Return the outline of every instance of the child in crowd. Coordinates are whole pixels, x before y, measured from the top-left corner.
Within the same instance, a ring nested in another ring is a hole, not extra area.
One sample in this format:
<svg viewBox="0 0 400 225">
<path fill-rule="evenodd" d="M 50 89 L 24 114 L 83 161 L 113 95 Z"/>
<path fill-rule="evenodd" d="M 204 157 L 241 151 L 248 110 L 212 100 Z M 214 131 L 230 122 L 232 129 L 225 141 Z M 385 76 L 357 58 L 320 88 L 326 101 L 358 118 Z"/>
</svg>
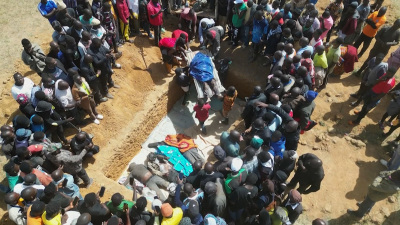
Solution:
<svg viewBox="0 0 400 225">
<path fill-rule="evenodd" d="M 199 125 L 200 123 L 201 129 L 203 134 L 207 134 L 206 129 L 204 124 L 207 119 L 209 116 L 209 111 L 211 107 L 209 103 L 205 102 L 203 99 L 198 99 L 197 103 L 194 107 L 194 110 L 196 113 L 195 117 L 199 120 Z"/>
</svg>

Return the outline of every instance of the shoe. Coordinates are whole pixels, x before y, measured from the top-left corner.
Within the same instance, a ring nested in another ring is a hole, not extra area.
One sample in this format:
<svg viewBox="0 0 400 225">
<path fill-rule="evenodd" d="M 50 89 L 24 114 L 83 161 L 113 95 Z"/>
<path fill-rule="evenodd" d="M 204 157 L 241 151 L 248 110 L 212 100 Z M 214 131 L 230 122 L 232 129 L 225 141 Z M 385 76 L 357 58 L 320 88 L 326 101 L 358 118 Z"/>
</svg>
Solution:
<svg viewBox="0 0 400 225">
<path fill-rule="evenodd" d="M 228 125 L 229 124 L 229 120 L 230 119 L 226 118 L 220 122 L 223 124 Z"/>
<path fill-rule="evenodd" d="M 357 211 L 348 209 L 347 212 L 348 214 L 358 218 L 359 219 L 363 218 L 361 217 L 357 214 Z"/>
<path fill-rule="evenodd" d="M 164 28 L 161 28 L 161 33 L 164 34 L 166 32 Z"/>
<path fill-rule="evenodd" d="M 381 130 L 384 130 L 385 126 L 385 124 L 383 122 L 379 121 L 378 124 Z"/>
<path fill-rule="evenodd" d="M 100 120 L 102 120 L 104 118 L 103 115 L 99 114 L 95 116 L 97 117 L 96 118 Z"/>
<path fill-rule="evenodd" d="M 357 99 L 359 97 L 358 94 L 354 93 L 349 95 L 351 96 L 350 97 L 356 98 Z"/>
<path fill-rule="evenodd" d="M 100 104 L 101 102 L 105 102 L 109 100 L 108 99 L 107 97 L 103 97 L 99 100 Z"/>
<path fill-rule="evenodd" d="M 154 36 L 150 33 L 148 36 L 150 39 L 154 39 Z"/>
<path fill-rule="evenodd" d="M 94 123 L 98 125 L 100 124 L 100 121 L 97 119 L 93 120 L 93 124 Z"/>
<path fill-rule="evenodd" d="M 352 102 L 351 101 L 350 106 L 351 106 L 355 107 L 359 105 L 360 104 L 356 101 Z"/>
<path fill-rule="evenodd" d="M 127 41 L 125 42 L 134 43 L 134 40 L 130 39 L 129 40 L 125 40 Z"/>
<path fill-rule="evenodd" d="M 389 166 L 387 164 L 389 163 L 385 160 L 384 159 L 380 159 L 380 163 L 387 168 Z"/>
<path fill-rule="evenodd" d="M 356 109 L 352 111 L 355 113 L 353 114 L 357 115 L 361 112 L 360 111 Z"/>
<path fill-rule="evenodd" d="M 312 129 L 313 127 L 317 125 L 318 124 L 314 121 L 311 121 L 309 126 L 307 127 L 306 131 L 308 131 Z"/>
<path fill-rule="evenodd" d="M 348 124 L 354 126 L 358 125 L 360 124 L 354 121 L 348 121 Z"/>
<path fill-rule="evenodd" d="M 112 95 L 109 93 L 107 93 L 106 97 L 110 99 L 113 99 L 114 98 L 113 95 Z"/>
<path fill-rule="evenodd" d="M 90 180 L 88 184 L 85 184 L 85 188 L 89 188 L 93 182 L 93 180 L 91 177 Z"/>
<path fill-rule="evenodd" d="M 114 68 L 121 69 L 122 67 L 119 63 L 115 63 L 113 66 Z"/>
<path fill-rule="evenodd" d="M 202 127 L 202 132 L 205 136 L 207 134 L 206 127 Z"/>
<path fill-rule="evenodd" d="M 118 59 L 122 56 L 122 52 L 119 52 L 115 53 L 115 58 Z"/>
<path fill-rule="evenodd" d="M 119 85 L 115 84 L 111 85 L 110 87 L 118 89 L 122 88 L 119 86 Z"/>
</svg>

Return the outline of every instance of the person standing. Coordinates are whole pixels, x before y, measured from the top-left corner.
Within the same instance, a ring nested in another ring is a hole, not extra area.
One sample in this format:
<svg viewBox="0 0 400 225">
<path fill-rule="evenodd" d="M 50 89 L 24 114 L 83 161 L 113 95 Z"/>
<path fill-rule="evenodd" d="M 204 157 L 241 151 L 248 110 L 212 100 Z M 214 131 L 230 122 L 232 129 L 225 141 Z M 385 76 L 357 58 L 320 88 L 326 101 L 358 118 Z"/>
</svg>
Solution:
<svg viewBox="0 0 400 225">
<path fill-rule="evenodd" d="M 320 28 L 323 32 L 320 37 L 322 41 L 326 37 L 329 31 L 330 31 L 334 24 L 334 21 L 332 17 L 331 16 L 329 11 L 325 11 L 320 19 L 320 25 L 319 30 Z"/>
<path fill-rule="evenodd" d="M 123 40 L 127 42 L 133 43 L 133 40 L 130 40 L 129 35 L 129 19 L 130 15 L 128 6 L 126 2 L 126 0 L 116 0 L 116 5 L 118 13 L 120 29 L 123 37 Z"/>
<path fill-rule="evenodd" d="M 381 201 L 399 192 L 400 188 L 400 171 L 399 170 L 395 171 L 384 171 L 380 172 L 379 176 L 375 178 L 371 185 L 369 185 L 367 195 L 364 201 L 358 204 L 358 210 L 353 210 L 347 209 L 347 213 L 361 219 L 362 217 L 370 211 L 377 201 Z"/>
<path fill-rule="evenodd" d="M 211 107 L 210 104 L 201 99 L 199 99 L 193 109 L 196 113 L 195 117 L 199 120 L 199 125 L 200 123 L 201 129 L 203 134 L 207 134 L 207 132 L 204 124 L 207 119 L 209 116 L 209 111 Z"/>
<path fill-rule="evenodd" d="M 362 3 L 358 6 L 356 10 L 358 11 L 359 17 L 358 22 L 357 20 L 357 25 L 355 33 L 354 40 L 358 40 L 357 39 L 361 33 L 362 30 L 365 24 L 365 22 L 369 16 L 370 12 L 370 0 L 362 0 Z"/>
<path fill-rule="evenodd" d="M 247 0 L 247 8 L 244 19 L 243 30 L 243 43 L 242 47 L 247 47 L 249 44 L 249 39 L 251 35 L 250 32 L 253 26 L 253 21 L 255 14 L 257 10 L 257 4 L 254 3 L 253 0 L 249 0 L 248 2 Z"/>
<path fill-rule="evenodd" d="M 395 80 L 394 76 L 396 72 L 394 68 L 389 68 L 387 72 L 378 79 L 370 90 L 365 93 L 362 98 L 363 98 L 364 104 L 361 110 L 362 111 L 354 110 L 354 112 L 357 116 L 356 120 L 350 121 L 347 123 L 350 125 L 358 125 L 360 122 L 366 115 L 369 111 L 376 107 L 377 104 L 379 104 L 380 100 L 393 88 L 395 84 Z"/>
<path fill-rule="evenodd" d="M 192 8 L 186 8 L 181 12 L 178 27 L 187 33 L 189 34 L 188 38 L 190 42 L 194 37 L 195 32 L 196 34 L 196 30 L 197 16 L 195 12 Z"/>
<path fill-rule="evenodd" d="M 358 12 L 357 10 L 358 4 L 357 2 L 353 2 L 346 8 L 348 8 L 344 14 L 342 16 L 341 20 L 338 25 L 339 30 L 338 35 L 340 37 L 344 38 L 344 43 L 349 44 L 353 43 L 356 30 L 359 17 L 360 17 Z"/>
<path fill-rule="evenodd" d="M 247 7 L 243 0 L 235 0 L 234 3 L 232 21 L 233 28 L 232 29 L 231 39 L 231 43 L 234 47 L 237 46 L 238 46 L 238 42 L 240 38 L 241 30 L 245 18 L 246 10 L 247 12 Z"/>
<path fill-rule="evenodd" d="M 333 24 L 334 23 L 332 27 L 328 32 L 326 38 L 326 42 L 329 42 L 332 32 L 335 28 L 336 27 L 335 22 L 340 18 L 344 8 L 343 1 L 344 0 L 336 0 L 332 2 L 331 2 L 325 10 L 325 11 L 329 11 L 330 14 L 333 20 Z"/>
<path fill-rule="evenodd" d="M 400 37 L 400 19 L 397 19 L 391 27 L 384 27 L 379 31 L 375 37 L 376 41 L 375 44 L 371 50 L 370 50 L 368 58 L 365 61 L 359 70 L 358 70 L 356 75 L 360 75 L 364 69 L 366 69 L 369 60 L 374 57 L 381 53 L 385 56 L 387 55 L 391 47 L 396 45 L 399 43 Z"/>
<path fill-rule="evenodd" d="M 151 0 L 147 5 L 147 9 L 148 17 L 150 25 L 152 25 L 154 29 L 154 35 L 155 45 L 158 46 L 161 38 L 161 27 L 163 23 L 163 13 L 164 9 L 161 8 L 161 3 L 160 5 L 159 0 Z"/>
<path fill-rule="evenodd" d="M 56 2 L 55 2 L 52 0 L 41 0 L 39 4 L 38 5 L 38 9 L 42 16 L 49 20 L 50 25 L 53 21 L 57 20 L 56 19 L 56 14 L 58 11 Z"/>
<path fill-rule="evenodd" d="M 368 17 L 365 22 L 367 25 L 363 28 L 362 32 L 359 36 L 354 44 L 354 47 L 358 49 L 359 48 L 362 43 L 364 45 L 358 55 L 359 58 L 363 55 L 368 48 L 372 40 L 375 36 L 377 33 L 379 28 L 386 22 L 386 18 L 385 14 L 388 8 L 384 7 L 380 9 L 380 10 L 373 13 L 369 16 Z"/>
<path fill-rule="evenodd" d="M 234 86 L 230 86 L 224 96 L 223 100 L 223 104 L 222 115 L 224 118 L 225 119 L 220 122 L 227 125 L 228 125 L 229 121 L 228 113 L 229 115 L 229 113 L 232 109 L 236 98 L 238 93 L 235 87 Z"/>
</svg>

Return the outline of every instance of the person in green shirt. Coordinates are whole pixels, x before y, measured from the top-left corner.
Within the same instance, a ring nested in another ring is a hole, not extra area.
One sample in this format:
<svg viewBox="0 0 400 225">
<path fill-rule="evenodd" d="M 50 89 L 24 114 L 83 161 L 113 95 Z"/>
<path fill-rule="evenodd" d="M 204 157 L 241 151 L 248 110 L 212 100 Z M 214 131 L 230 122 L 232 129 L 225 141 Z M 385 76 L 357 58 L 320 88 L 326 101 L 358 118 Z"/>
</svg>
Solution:
<svg viewBox="0 0 400 225">
<path fill-rule="evenodd" d="M 114 193 L 116 194 L 113 194 L 110 201 L 106 203 L 107 208 L 109 209 L 112 214 L 124 219 L 126 217 L 124 216 L 123 218 L 124 211 L 124 204 L 127 204 L 128 208 L 132 208 L 133 205 L 134 207 L 135 202 L 133 201 L 125 200 L 123 196 L 119 193 Z"/>
<path fill-rule="evenodd" d="M 9 161 L 8 163 L 3 166 L 3 170 L 6 172 L 6 176 L 9 184 L 9 188 L 12 190 L 13 190 L 15 185 L 23 182 L 23 179 L 18 175 L 19 171 L 19 165 L 15 164 L 13 161 Z"/>
<path fill-rule="evenodd" d="M 240 37 L 241 30 L 245 16 L 247 9 L 247 7 L 243 0 L 235 0 L 234 3 L 233 11 L 232 22 L 233 27 L 231 37 L 232 42 L 230 43 L 234 46 L 238 46 L 238 42 Z"/>
<path fill-rule="evenodd" d="M 325 52 L 325 47 L 322 45 L 320 45 L 315 48 L 316 53 L 314 56 L 313 61 L 315 69 L 315 87 L 318 88 L 323 85 L 323 80 L 325 79 L 326 73 L 328 67 L 328 63 L 327 58 Z"/>
</svg>

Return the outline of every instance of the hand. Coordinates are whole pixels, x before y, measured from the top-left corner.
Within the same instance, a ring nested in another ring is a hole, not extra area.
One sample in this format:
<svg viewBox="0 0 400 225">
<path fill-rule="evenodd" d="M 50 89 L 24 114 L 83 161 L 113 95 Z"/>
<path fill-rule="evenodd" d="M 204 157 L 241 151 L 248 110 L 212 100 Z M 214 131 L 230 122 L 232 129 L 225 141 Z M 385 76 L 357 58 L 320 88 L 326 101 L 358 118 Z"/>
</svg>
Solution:
<svg viewBox="0 0 400 225">
<path fill-rule="evenodd" d="M 68 218 L 68 214 L 64 214 L 62 217 L 61 224 L 65 224 L 67 222 Z"/>
<path fill-rule="evenodd" d="M 183 183 L 183 179 L 180 179 L 178 175 L 177 177 L 177 184 L 178 184 L 182 185 Z"/>
<path fill-rule="evenodd" d="M 266 104 L 262 102 L 256 102 L 255 105 L 257 107 L 268 107 L 268 104 Z"/>
</svg>

